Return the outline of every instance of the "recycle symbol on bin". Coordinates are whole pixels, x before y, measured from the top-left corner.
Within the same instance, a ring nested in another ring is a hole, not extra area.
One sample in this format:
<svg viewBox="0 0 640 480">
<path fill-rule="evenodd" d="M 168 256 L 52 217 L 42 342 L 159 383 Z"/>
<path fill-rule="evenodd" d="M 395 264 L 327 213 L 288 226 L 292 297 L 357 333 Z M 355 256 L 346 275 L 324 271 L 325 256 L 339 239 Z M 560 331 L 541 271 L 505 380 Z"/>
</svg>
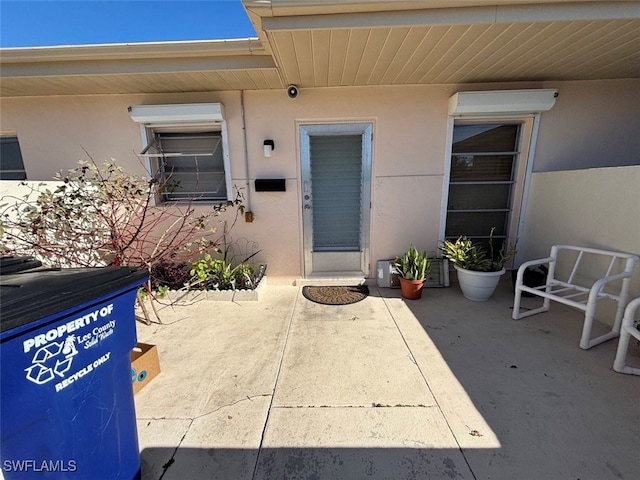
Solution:
<svg viewBox="0 0 640 480">
<path fill-rule="evenodd" d="M 31 381 L 37 384 L 43 384 L 49 382 L 57 375 L 62 378 L 71 367 L 73 358 L 78 352 L 75 343 L 75 334 L 67 336 L 64 342 L 53 342 L 46 345 L 37 350 L 34 355 L 31 366 L 25 369 L 27 373 L 26 378 Z"/>
</svg>

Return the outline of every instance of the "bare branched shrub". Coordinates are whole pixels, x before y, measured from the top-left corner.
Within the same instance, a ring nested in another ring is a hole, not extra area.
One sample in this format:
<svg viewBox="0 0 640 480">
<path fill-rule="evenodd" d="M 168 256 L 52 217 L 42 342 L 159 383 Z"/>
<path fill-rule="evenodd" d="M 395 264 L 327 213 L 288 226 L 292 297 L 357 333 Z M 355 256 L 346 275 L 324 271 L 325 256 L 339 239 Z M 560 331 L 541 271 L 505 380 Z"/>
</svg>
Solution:
<svg viewBox="0 0 640 480">
<path fill-rule="evenodd" d="M 156 206 L 156 201 L 169 186 L 170 178 L 163 180 L 158 175 L 142 176 L 129 174 L 112 159 L 99 166 L 91 158 L 65 173 L 59 172 L 54 176 L 55 186 L 22 184 L 28 189 L 26 196 L 3 198 L 0 213 L 2 239 L 0 247 L 4 254 L 21 255 L 34 255 L 46 265 L 54 267 L 89 267 L 111 265 L 133 266 L 145 268 L 151 273 L 154 267 L 159 264 L 186 262 L 206 251 L 215 250 L 244 211 L 242 194 L 237 189 L 234 200 L 212 205 L 199 205 L 197 209 L 193 198 L 186 201 L 163 203 Z M 224 220 L 217 217 L 231 209 Z"/>
</svg>

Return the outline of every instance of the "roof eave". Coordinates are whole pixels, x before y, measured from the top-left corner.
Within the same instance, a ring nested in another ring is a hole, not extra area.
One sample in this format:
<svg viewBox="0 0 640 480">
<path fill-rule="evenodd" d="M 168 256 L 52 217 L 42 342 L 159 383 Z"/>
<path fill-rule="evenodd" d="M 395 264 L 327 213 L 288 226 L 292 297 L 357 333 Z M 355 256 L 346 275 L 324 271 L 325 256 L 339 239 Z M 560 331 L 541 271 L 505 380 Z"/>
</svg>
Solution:
<svg viewBox="0 0 640 480">
<path fill-rule="evenodd" d="M 203 41 L 159 42 L 61 46 L 6 48 L 0 49 L 0 63 L 6 64 L 11 63 L 58 62 L 96 60 L 115 60 L 184 57 L 239 56 L 254 55 L 269 55 L 264 49 L 258 38 Z"/>
</svg>

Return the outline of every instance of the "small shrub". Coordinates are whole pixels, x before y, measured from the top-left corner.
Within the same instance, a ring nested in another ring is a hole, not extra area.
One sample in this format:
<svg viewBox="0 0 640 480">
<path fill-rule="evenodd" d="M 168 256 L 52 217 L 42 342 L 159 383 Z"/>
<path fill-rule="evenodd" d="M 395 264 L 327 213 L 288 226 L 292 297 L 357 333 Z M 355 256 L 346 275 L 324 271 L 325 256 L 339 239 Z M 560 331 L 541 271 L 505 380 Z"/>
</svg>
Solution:
<svg viewBox="0 0 640 480">
<path fill-rule="evenodd" d="M 186 287 L 193 290 L 214 289 L 226 290 L 231 289 L 254 289 L 260 280 L 266 267 L 261 265 L 257 272 L 249 260 L 258 254 L 259 250 L 247 256 L 237 263 L 232 250 L 239 247 L 236 242 L 228 243 L 228 238 L 223 237 L 224 248 L 212 250 L 217 254 L 223 256 L 215 258 L 209 253 L 199 260 L 193 263 L 190 273 L 191 278 Z"/>
<path fill-rule="evenodd" d="M 204 258 L 194 263 L 190 272 L 192 279 L 189 283 L 189 289 L 219 289 L 254 288 L 253 280 L 254 268 L 249 264 L 242 262 L 234 266 L 225 259 L 213 259 L 210 254 L 206 254 Z"/>
<path fill-rule="evenodd" d="M 402 257 L 396 257 L 394 261 L 394 266 L 402 277 L 408 280 L 424 280 L 431 271 L 431 263 L 428 259 L 426 251 L 419 252 L 412 244 L 410 248 Z"/>
<path fill-rule="evenodd" d="M 444 257 L 448 259 L 459 267 L 465 269 L 475 271 L 495 272 L 500 271 L 509 260 L 515 255 L 516 251 L 515 245 L 507 247 L 504 241 L 497 255 L 494 254 L 493 237 L 495 226 L 490 229 L 489 242 L 490 251 L 489 254 L 482 245 L 471 240 L 464 236 L 459 237 L 454 243 L 446 239 L 439 247 Z"/>
<path fill-rule="evenodd" d="M 190 271 L 191 267 L 189 263 L 185 262 L 181 262 L 161 261 L 151 267 L 150 275 L 151 289 L 155 291 L 162 287 L 175 290 L 183 288 L 190 278 Z"/>
</svg>

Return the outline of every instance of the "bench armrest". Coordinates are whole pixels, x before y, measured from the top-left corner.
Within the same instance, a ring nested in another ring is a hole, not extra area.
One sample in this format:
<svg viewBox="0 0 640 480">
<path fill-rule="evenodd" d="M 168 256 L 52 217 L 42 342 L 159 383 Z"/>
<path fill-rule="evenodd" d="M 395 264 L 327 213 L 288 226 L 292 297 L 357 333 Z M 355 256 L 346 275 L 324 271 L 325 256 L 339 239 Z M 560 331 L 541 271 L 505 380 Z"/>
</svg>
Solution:
<svg viewBox="0 0 640 480">
<path fill-rule="evenodd" d="M 597 295 L 603 288 L 607 283 L 614 281 L 623 279 L 628 278 L 632 276 L 632 272 L 622 272 L 622 273 L 601 278 L 594 282 L 592 286 L 590 295 Z"/>
<path fill-rule="evenodd" d="M 517 278 L 517 285 L 522 285 L 524 272 L 528 267 L 533 266 L 547 264 L 556 259 L 553 257 L 546 257 L 548 258 L 536 259 L 532 260 L 522 263 L 518 269 Z"/>
</svg>

